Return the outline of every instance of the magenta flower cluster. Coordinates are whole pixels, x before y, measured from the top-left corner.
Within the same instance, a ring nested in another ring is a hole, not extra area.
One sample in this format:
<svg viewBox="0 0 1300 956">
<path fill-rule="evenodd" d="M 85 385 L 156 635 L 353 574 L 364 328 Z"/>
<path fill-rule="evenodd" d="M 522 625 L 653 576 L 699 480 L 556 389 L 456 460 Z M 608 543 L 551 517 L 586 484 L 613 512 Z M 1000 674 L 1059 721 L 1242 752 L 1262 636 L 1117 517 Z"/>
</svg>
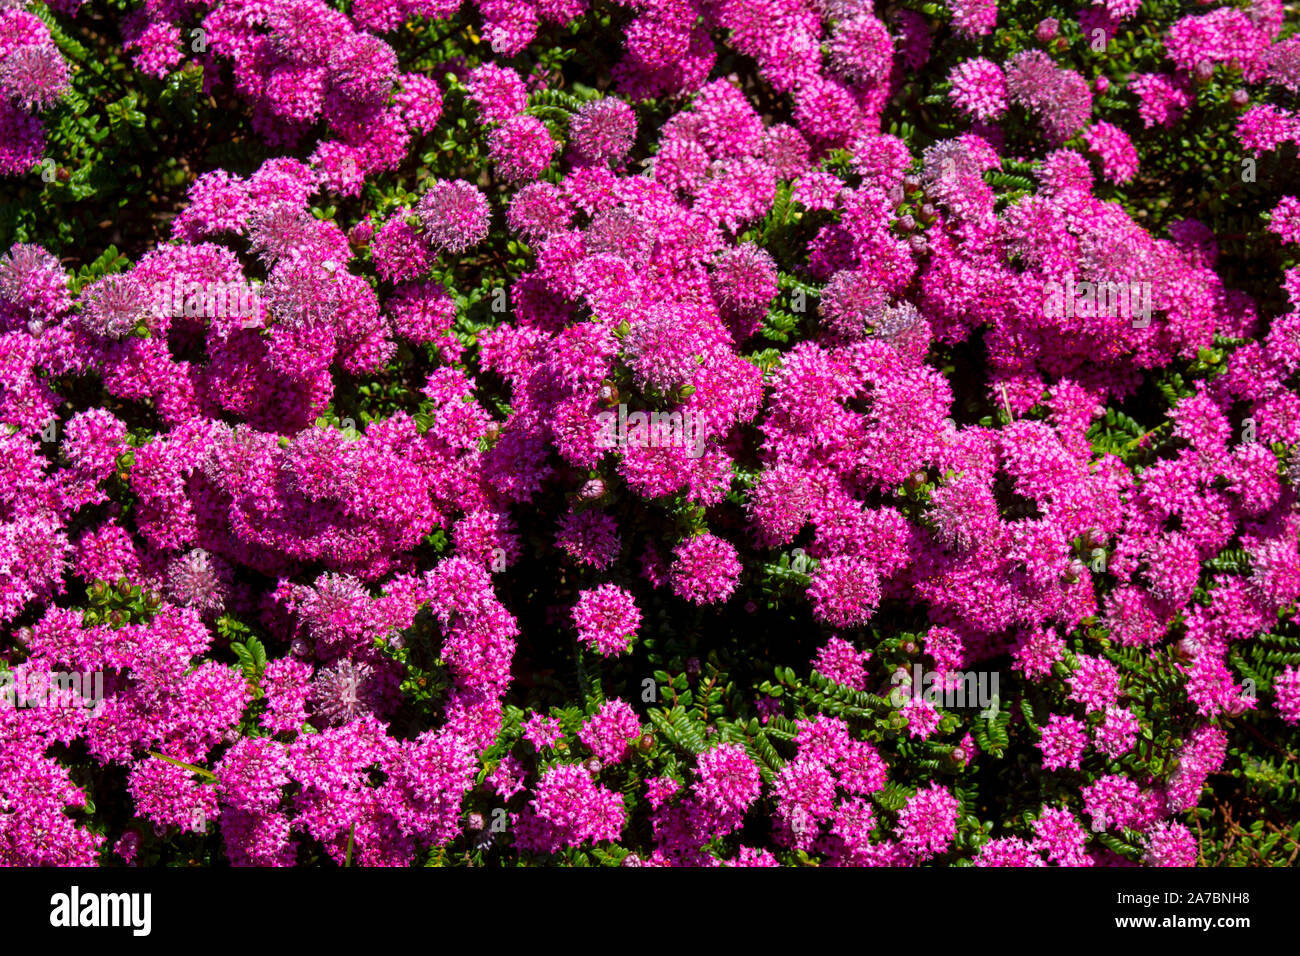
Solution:
<svg viewBox="0 0 1300 956">
<path fill-rule="evenodd" d="M 48 27 L 36 14 L 23 9 L 19 5 L 9 4 L 0 9 L 0 176 L 23 176 L 42 163 L 45 143 L 45 127 L 37 114 L 53 106 L 70 87 L 68 65 L 55 44 Z"/>
<path fill-rule="evenodd" d="M 961 127 L 922 149 L 884 130 L 885 106 L 932 53 L 924 16 L 841 1 L 633 3 L 610 88 L 557 120 L 535 94 L 546 82 L 496 62 L 449 64 L 434 76 L 404 72 L 396 27 L 455 15 L 450 0 L 358 0 L 346 13 L 321 0 L 203 3 L 204 64 L 225 69 L 257 135 L 279 153 L 245 176 L 217 168 L 196 177 L 165 241 L 122 270 L 76 286 L 53 250 L 16 242 L 0 260 L 0 627 L 24 627 L 12 671 L 94 671 L 107 676 L 101 709 L 0 709 L 0 864 L 131 862 L 141 837 L 82 826 L 86 796 L 51 750 L 72 744 L 123 777 L 134 817 L 160 834 L 217 832 L 233 865 L 293 865 L 309 841 L 338 864 L 403 865 L 488 824 L 463 812 L 487 788 L 510 805 L 507 828 L 515 850 L 543 857 L 615 842 L 636 825 L 654 846 L 625 865 L 777 865 L 776 853 L 816 853 L 830 866 L 1119 864 L 1092 835 L 1125 831 L 1149 865 L 1193 865 L 1198 849 L 1186 815 L 1228 756 L 1224 723 L 1257 710 L 1300 724 L 1300 673 L 1292 660 L 1268 688 L 1240 669 L 1238 650 L 1293 620 L 1299 595 L 1300 270 L 1289 268 L 1277 305 L 1257 301 L 1215 271 L 1221 238 L 1192 218 L 1153 232 L 1108 190 L 1142 177 L 1138 127 L 1175 128 L 1208 70 L 1230 65 L 1259 90 L 1297 90 L 1297 41 L 1282 39 L 1277 0 L 1183 17 L 1166 30 L 1167 71 L 1128 78 L 1126 116 L 1101 109 L 1104 90 L 1048 53 L 1061 24 L 1039 24 L 1040 48 L 955 64 L 938 99 Z M 788 716 L 775 687 L 763 688 L 762 725 L 785 734 L 778 767 L 738 722 L 632 784 L 627 773 L 668 745 L 645 711 L 682 692 L 646 667 L 618 697 L 584 691 L 583 716 L 517 707 L 520 648 L 574 641 L 585 667 L 615 669 L 668 641 L 660 608 L 704 643 L 723 614 L 754 614 L 784 586 L 815 633 L 799 673 L 891 713 L 888 743 L 834 709 Z M 895 706 L 869 633 L 898 631 L 905 614 L 925 640 L 905 651 L 942 676 L 1007 660 L 1005 678 L 1052 697 L 1020 755 L 1070 794 L 974 844 L 956 840 L 967 797 L 941 773 L 906 787 L 900 747 L 942 746 L 954 768 L 996 759 L 916 688 Z M 40 119 L 70 85 L 66 66 L 35 14 L 0 8 L 0 174 L 26 174 L 41 157 Z M 1169 657 L 1180 678 L 1167 705 L 1189 715 L 1160 778 L 1115 771 L 1151 724 L 1141 688 L 1107 653 Z M 484 46 L 507 58 L 586 11 L 583 2 L 478 0 Z M 179 65 L 197 5 L 147 3 L 122 25 L 139 71 L 164 78 Z M 1196 362 L 1218 366 L 1126 447 L 1099 444 L 1108 409 L 1152 394 L 1146 378 Z M 451 178 L 408 174 L 454 101 L 473 118 L 481 169 Z M 406 408 L 344 422 L 341 382 L 391 376 L 412 354 L 428 358 Z M 470 289 L 440 282 L 460 264 L 501 261 L 508 251 L 529 263 L 500 290 L 508 311 L 470 322 Z M 1261 158 L 1300 138 L 1296 114 L 1264 101 L 1242 113 L 1233 132 L 1243 152 Z M 123 580 L 151 595 L 150 613 L 125 622 L 83 608 L 82 585 Z M 717 73 L 719 34 L 790 107 L 789 122 L 772 122 L 744 85 Z M 157 288 L 250 287 L 252 312 L 158 307 Z M 504 581 L 529 561 L 563 594 L 544 626 Z M 991 34 L 999 19 L 994 0 L 949 0 L 946 14 L 963 44 Z M 1300 242 L 1300 199 L 1277 195 L 1267 218 L 1267 240 L 1293 257 Z M 271 659 L 249 669 L 228 662 L 233 620 L 264 635 Z M 1027 118 L 1042 146 L 1032 158 L 1009 156 L 998 123 Z M 1112 34 L 1137 3 L 1093 4 L 1079 19 Z M 985 365 L 963 380 L 933 359 L 977 344 Z M 1053 298 L 1075 283 L 1117 290 L 1108 308 Z M 1008 201 L 990 182 L 1013 159 L 1034 177 Z M 438 706 L 410 733 L 408 703 L 438 680 Z M 416 672 L 406 642 L 434 634 L 435 664 Z M 327 197 L 365 209 L 353 222 L 320 213 Z M 84 408 L 69 383 L 94 381 L 103 401 Z M 673 108 L 658 129 L 643 123 L 649 99 Z M 395 180 L 404 190 L 379 206 L 370 187 Z M 611 444 L 604 415 L 630 426 Z M 737 843 L 771 829 L 771 846 Z"/>
</svg>

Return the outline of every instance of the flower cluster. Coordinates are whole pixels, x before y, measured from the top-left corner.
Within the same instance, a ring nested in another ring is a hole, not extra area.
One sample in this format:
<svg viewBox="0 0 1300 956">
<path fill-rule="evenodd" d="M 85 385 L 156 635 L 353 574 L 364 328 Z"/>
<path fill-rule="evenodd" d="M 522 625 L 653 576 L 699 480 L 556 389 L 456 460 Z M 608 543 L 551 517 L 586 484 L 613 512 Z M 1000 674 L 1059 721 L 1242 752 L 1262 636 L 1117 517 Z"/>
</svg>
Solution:
<svg viewBox="0 0 1300 956">
<path fill-rule="evenodd" d="M 457 859 L 651 866 L 1193 865 L 1218 852 L 1202 795 L 1218 774 L 1242 772 L 1293 808 L 1294 770 L 1253 746 L 1300 726 L 1300 264 L 1296 39 L 1273 0 L 1159 21 L 1139 45 L 1118 27 L 1143 13 L 1132 0 L 1091 4 L 1064 24 L 1006 0 L 953 0 L 928 14 L 839 0 L 648 0 L 626 6 L 612 61 L 578 81 L 537 38 L 610 29 L 584 2 L 477 0 L 474 28 L 444 0 L 148 3 L 123 19 L 122 42 L 145 89 L 201 90 L 237 113 L 244 159 L 175 164 L 177 209 L 125 219 L 123 246 L 80 266 L 71 226 L 46 235 L 25 206 L 0 257 L 0 583 L 0 766 L 0 864 L 165 863 L 182 834 L 238 865 L 401 865 Z M 54 19 L 0 3 L 0 175 L 27 176 L 45 151 L 43 125 L 91 80 Z M 34 707 L 8 688 L 68 673 L 95 673 L 105 690 L 93 708 Z M 1236 166 L 1201 183 L 1189 129 L 1200 122 L 1249 174 L 1223 211 Z M 87 779 L 115 780 L 124 806 L 86 823 Z M 1129 76 L 1069 46 L 1077 28 L 1123 51 Z M 117 137 L 135 122 L 123 100 L 111 112 Z M 76 204 L 99 188 L 92 176 L 58 201 Z"/>
<path fill-rule="evenodd" d="M 11 4 L 0 9 L 0 176 L 16 176 L 26 174 L 41 163 L 45 145 L 44 125 L 36 114 L 53 106 L 70 88 L 69 67 L 56 45 L 46 24 L 34 13 Z"/>
</svg>

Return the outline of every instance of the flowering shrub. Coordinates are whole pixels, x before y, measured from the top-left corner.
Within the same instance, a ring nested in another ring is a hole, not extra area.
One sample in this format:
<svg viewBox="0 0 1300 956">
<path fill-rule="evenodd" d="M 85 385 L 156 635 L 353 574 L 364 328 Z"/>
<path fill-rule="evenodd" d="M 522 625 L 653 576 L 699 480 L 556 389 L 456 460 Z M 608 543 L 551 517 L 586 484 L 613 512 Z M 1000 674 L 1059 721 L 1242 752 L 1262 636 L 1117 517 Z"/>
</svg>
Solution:
<svg viewBox="0 0 1300 956">
<path fill-rule="evenodd" d="M 1243 5 L 825 0 L 492 0 L 127 2 L 0 3 L 0 626 L 0 861 L 6 864 L 503 865 L 1163 866 L 1290 863 L 1300 846 L 1300 453 L 1300 115 L 1300 41 L 1278 0 Z"/>
</svg>

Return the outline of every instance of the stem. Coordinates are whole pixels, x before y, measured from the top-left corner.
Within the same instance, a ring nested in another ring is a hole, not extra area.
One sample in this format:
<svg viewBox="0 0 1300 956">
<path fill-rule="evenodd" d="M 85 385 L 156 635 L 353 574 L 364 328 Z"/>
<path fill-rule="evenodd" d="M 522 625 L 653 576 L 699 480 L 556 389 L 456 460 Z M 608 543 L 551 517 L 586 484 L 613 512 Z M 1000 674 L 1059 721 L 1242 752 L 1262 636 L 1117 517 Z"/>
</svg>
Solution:
<svg viewBox="0 0 1300 956">
<path fill-rule="evenodd" d="M 147 752 L 152 756 L 190 771 L 201 775 L 210 780 L 215 781 L 216 777 L 214 773 L 201 767 L 178 760 L 164 755 L 155 751 L 151 750 Z"/>
</svg>

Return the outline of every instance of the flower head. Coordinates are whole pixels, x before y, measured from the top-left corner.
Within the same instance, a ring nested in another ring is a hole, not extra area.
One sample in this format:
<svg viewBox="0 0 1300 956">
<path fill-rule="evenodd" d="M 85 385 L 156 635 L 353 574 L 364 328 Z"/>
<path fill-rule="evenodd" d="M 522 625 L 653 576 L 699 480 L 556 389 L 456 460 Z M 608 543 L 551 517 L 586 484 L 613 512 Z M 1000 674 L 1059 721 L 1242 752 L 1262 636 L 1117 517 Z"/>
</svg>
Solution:
<svg viewBox="0 0 1300 956">
<path fill-rule="evenodd" d="M 173 562 L 168 571 L 168 590 L 174 600 L 181 604 L 195 608 L 206 616 L 218 615 L 223 611 L 229 591 L 228 580 L 229 567 L 225 562 L 202 549 L 193 549 Z"/>
<path fill-rule="evenodd" d="M 636 133 L 636 116 L 631 107 L 624 101 L 611 97 L 606 97 L 586 103 L 576 112 L 570 122 L 569 132 L 574 149 L 586 161 L 596 163 L 617 162 L 623 158 L 630 149 Z"/>
<path fill-rule="evenodd" d="M 579 640 L 604 656 L 613 656 L 627 651 L 629 639 L 640 625 L 641 615 L 630 592 L 613 584 L 603 584 L 596 588 L 582 591 L 573 612 L 573 618 L 579 632 Z"/>
<path fill-rule="evenodd" d="M 464 252 L 485 238 L 489 227 L 490 211 L 486 197 L 473 184 L 460 180 L 449 181 L 441 180 L 433 183 L 417 203 L 416 210 L 424 229 L 427 240 L 436 250 L 458 253 Z"/>
<path fill-rule="evenodd" d="M 53 105 L 70 87 L 66 63 L 53 44 L 27 44 L 0 58 L 0 88 L 27 110 L 41 110 Z"/>
</svg>

